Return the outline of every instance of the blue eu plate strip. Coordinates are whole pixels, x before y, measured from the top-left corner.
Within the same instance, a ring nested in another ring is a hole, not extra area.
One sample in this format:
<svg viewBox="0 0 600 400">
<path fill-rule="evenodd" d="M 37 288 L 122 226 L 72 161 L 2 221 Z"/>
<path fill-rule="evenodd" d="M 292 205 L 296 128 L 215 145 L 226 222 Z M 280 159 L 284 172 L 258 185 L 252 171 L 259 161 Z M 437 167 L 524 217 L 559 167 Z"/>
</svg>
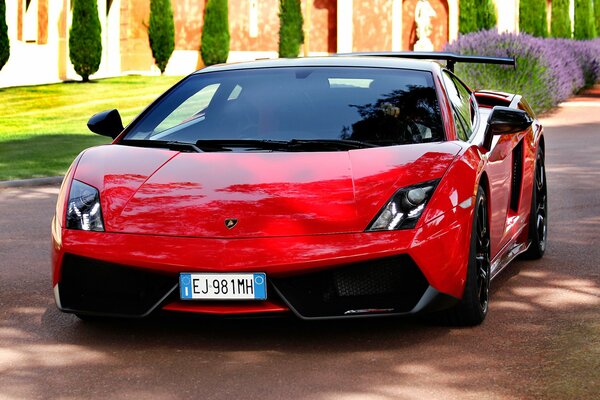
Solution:
<svg viewBox="0 0 600 400">
<path fill-rule="evenodd" d="M 191 299 L 192 297 L 192 291 L 191 274 L 182 273 L 184 274 L 180 274 L 180 298 L 183 299 Z"/>
<path fill-rule="evenodd" d="M 253 275 L 254 283 L 255 299 L 266 299 L 266 278 L 264 273 L 256 273 L 254 274 Z"/>
</svg>

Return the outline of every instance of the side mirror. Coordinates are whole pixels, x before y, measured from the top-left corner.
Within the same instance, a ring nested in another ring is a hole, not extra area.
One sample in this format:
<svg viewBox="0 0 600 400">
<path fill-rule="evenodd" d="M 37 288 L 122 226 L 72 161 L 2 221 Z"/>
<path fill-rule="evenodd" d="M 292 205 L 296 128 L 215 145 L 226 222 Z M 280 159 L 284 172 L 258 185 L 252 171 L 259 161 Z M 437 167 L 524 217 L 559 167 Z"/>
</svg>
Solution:
<svg viewBox="0 0 600 400">
<path fill-rule="evenodd" d="M 107 136 L 114 139 L 124 130 L 120 114 L 116 109 L 112 109 L 95 114 L 89 120 L 87 124 L 88 128 L 93 132 L 103 136 Z"/>
<path fill-rule="evenodd" d="M 485 134 L 484 146 L 486 149 L 490 149 L 493 137 L 496 135 L 507 135 L 520 132 L 528 128 L 533 123 L 533 119 L 526 111 L 502 106 L 495 106 L 492 111 L 489 117 Z"/>
</svg>

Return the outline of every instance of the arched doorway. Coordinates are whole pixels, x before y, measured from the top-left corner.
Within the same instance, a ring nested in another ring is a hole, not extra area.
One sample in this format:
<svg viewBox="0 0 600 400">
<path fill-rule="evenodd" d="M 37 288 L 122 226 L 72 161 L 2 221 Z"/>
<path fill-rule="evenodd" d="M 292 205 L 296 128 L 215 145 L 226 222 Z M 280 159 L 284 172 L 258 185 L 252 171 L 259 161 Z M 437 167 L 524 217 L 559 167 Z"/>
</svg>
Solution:
<svg viewBox="0 0 600 400">
<path fill-rule="evenodd" d="M 435 11 L 436 16 L 432 18 L 432 32 L 430 38 L 434 45 L 436 51 L 442 50 L 449 39 L 449 9 L 447 0 L 428 0 Z M 402 6 L 402 50 L 413 50 L 415 43 L 418 39 L 416 35 L 415 11 L 418 0 L 404 0 Z"/>
</svg>

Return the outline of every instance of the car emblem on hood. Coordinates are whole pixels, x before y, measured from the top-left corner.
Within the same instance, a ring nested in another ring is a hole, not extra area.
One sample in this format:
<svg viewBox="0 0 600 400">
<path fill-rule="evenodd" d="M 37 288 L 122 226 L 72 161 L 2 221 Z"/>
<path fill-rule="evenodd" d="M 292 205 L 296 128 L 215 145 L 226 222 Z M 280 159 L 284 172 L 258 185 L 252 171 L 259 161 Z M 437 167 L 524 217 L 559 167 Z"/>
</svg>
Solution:
<svg viewBox="0 0 600 400">
<path fill-rule="evenodd" d="M 235 227 L 238 221 L 238 219 L 231 218 L 227 218 L 226 220 L 225 218 L 225 226 L 229 229 L 231 229 Z"/>
</svg>

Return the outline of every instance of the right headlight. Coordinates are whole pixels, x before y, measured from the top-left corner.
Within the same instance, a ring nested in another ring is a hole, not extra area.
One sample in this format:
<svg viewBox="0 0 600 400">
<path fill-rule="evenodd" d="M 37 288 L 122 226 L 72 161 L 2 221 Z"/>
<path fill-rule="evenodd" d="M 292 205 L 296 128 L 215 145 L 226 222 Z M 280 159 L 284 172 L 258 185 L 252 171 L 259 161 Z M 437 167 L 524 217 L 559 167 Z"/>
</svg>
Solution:
<svg viewBox="0 0 600 400">
<path fill-rule="evenodd" d="M 366 231 L 381 231 L 405 229 L 411 229 L 415 227 L 438 183 L 440 179 L 436 179 L 408 187 L 398 190 L 391 199 L 382 209 L 369 225 Z"/>
<path fill-rule="evenodd" d="M 67 205 L 66 218 L 66 228 L 90 231 L 104 231 L 104 227 L 98 190 L 91 186 L 77 180 L 73 180 L 71 186 Z"/>
</svg>

